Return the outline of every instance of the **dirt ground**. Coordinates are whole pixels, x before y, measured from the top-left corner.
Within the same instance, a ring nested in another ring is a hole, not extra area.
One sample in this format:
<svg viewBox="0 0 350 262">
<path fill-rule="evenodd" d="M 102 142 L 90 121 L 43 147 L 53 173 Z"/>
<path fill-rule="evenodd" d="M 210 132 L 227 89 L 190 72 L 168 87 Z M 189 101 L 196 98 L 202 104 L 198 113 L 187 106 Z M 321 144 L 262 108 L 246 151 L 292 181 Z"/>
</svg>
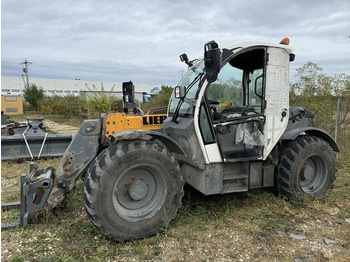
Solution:
<svg viewBox="0 0 350 262">
<path fill-rule="evenodd" d="M 19 228 L 1 232 L 1 261 L 179 261 L 323 261 L 350 261 L 350 166 L 341 165 L 339 169 L 332 193 L 323 199 L 315 201 L 291 202 L 278 197 L 271 190 L 254 190 L 247 192 L 223 195 L 205 196 L 186 185 L 182 206 L 176 217 L 164 231 L 150 238 L 126 243 L 117 243 L 105 238 L 90 222 L 85 212 L 82 198 L 83 184 L 79 179 L 74 194 L 68 196 L 66 207 L 59 207 L 48 215 L 25 228 Z M 28 170 L 30 162 L 1 161 L 1 202 L 19 201 L 19 176 Z M 75 133 L 78 129 L 45 120 L 45 125 L 51 130 L 61 133 Z M 1 212 L 2 223 L 17 220 L 20 214 L 17 210 Z M 58 166 L 59 158 L 38 161 L 39 167 Z"/>
<path fill-rule="evenodd" d="M 45 119 L 44 122 L 44 126 L 45 126 L 56 133 L 61 134 L 72 134 L 73 136 L 78 132 L 79 128 L 68 125 L 62 124 L 57 123 L 53 121 Z"/>
</svg>

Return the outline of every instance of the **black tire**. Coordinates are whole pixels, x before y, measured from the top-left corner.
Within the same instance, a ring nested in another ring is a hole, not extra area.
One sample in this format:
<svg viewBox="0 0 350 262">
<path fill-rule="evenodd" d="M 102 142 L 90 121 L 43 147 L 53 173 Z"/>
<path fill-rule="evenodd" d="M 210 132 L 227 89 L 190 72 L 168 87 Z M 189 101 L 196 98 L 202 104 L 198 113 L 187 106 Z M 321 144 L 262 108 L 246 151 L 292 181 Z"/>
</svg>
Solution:
<svg viewBox="0 0 350 262">
<path fill-rule="evenodd" d="M 277 176 L 277 187 L 280 194 L 290 199 L 297 200 L 308 199 L 313 200 L 317 198 L 322 197 L 329 193 L 333 187 L 333 182 L 335 181 L 336 163 L 333 151 L 329 144 L 322 139 L 314 136 L 300 136 L 295 140 L 285 144 L 281 151 L 280 161 L 279 162 Z"/>
<path fill-rule="evenodd" d="M 184 181 L 178 164 L 173 155 L 169 153 L 167 149 L 158 143 L 147 141 L 129 141 L 113 145 L 103 150 L 90 167 L 84 185 L 84 195 L 85 209 L 92 223 L 106 236 L 117 241 L 128 241 L 148 237 L 155 234 L 165 227 L 176 215 L 177 211 L 181 205 L 183 194 Z"/>
</svg>

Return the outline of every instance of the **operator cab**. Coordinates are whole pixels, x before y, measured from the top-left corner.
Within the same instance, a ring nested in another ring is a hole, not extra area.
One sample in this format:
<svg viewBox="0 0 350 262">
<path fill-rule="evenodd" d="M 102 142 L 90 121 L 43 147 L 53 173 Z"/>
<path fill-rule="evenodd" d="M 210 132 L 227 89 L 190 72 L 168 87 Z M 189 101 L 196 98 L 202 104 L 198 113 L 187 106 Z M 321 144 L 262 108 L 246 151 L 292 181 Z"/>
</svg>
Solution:
<svg viewBox="0 0 350 262">
<path fill-rule="evenodd" d="M 187 145 L 183 148 L 193 147 L 187 155 L 193 155 L 200 147 L 206 164 L 213 163 L 246 161 L 265 160 L 284 131 L 288 123 L 287 119 L 289 104 L 289 82 L 283 81 L 289 78 L 289 61 L 292 50 L 286 45 L 268 45 L 264 43 L 246 43 L 227 49 L 209 49 L 210 52 L 219 52 L 221 58 L 215 75 L 211 72 L 215 71 L 215 54 L 209 54 L 209 60 L 206 49 L 204 58 L 193 61 L 187 72 L 181 80 L 176 88 L 169 105 L 169 118 L 174 123 L 171 127 L 176 129 L 182 126 L 192 126 L 188 121 L 193 121 L 193 129 L 200 145 Z M 173 138 L 183 145 L 179 135 Z M 210 74 L 208 78 L 208 60 L 213 63 L 209 65 Z M 192 128 L 185 130 L 187 135 L 192 132 Z M 164 128 L 170 126 L 165 124 Z"/>
</svg>

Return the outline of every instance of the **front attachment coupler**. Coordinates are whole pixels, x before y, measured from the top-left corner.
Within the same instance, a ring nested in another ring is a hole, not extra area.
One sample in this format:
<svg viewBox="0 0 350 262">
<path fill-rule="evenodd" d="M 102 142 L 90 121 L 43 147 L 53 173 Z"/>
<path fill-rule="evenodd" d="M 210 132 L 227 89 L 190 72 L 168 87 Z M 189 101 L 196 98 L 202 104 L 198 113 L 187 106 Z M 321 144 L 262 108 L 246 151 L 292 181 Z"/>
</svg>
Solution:
<svg viewBox="0 0 350 262">
<path fill-rule="evenodd" d="M 47 213 L 47 204 L 50 193 L 53 187 L 53 180 L 55 169 L 51 167 L 37 171 L 38 167 L 37 163 L 32 162 L 30 165 L 30 175 L 24 174 L 21 177 L 21 189 L 20 212 L 20 224 L 23 226 L 27 226 L 32 219 L 37 218 Z"/>
</svg>

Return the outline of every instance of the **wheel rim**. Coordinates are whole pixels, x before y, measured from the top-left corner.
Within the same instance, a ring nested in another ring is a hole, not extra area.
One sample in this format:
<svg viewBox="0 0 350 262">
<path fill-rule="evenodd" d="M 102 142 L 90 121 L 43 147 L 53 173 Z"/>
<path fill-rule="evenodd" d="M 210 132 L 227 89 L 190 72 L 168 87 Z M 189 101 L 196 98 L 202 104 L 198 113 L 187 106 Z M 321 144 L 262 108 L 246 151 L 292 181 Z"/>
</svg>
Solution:
<svg viewBox="0 0 350 262">
<path fill-rule="evenodd" d="M 149 165 L 140 165 L 127 170 L 122 174 L 116 182 L 112 194 L 113 206 L 116 212 L 120 216 L 124 219 L 131 222 L 136 222 L 141 220 L 150 218 L 156 214 L 162 207 L 165 201 L 167 193 L 167 189 L 164 175 L 160 170 L 153 166 Z"/>
<path fill-rule="evenodd" d="M 305 161 L 301 167 L 299 171 L 299 183 L 300 187 L 304 193 L 308 194 L 312 194 L 322 189 L 324 186 L 326 182 L 327 174 L 327 170 L 325 161 L 320 157 L 316 156 L 312 156 Z"/>
</svg>

